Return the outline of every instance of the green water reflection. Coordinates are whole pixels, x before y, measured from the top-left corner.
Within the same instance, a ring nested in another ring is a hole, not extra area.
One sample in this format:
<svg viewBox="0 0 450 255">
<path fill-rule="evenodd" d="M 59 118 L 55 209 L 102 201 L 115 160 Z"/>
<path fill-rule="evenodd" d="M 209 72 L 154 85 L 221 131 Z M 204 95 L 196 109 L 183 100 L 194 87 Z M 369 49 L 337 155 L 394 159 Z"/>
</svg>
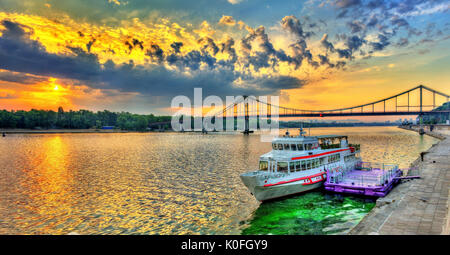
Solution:
<svg viewBox="0 0 450 255">
<path fill-rule="evenodd" d="M 284 235 L 288 234 L 299 235 L 338 234 L 343 234 L 360 221 L 375 205 L 375 200 L 354 197 L 330 194 L 322 192 L 309 192 L 301 196 L 289 197 L 291 198 L 264 203 L 255 211 L 253 218 L 248 221 L 248 227 L 243 230 L 242 234 L 250 235 L 259 234 L 265 234 Z"/>
</svg>

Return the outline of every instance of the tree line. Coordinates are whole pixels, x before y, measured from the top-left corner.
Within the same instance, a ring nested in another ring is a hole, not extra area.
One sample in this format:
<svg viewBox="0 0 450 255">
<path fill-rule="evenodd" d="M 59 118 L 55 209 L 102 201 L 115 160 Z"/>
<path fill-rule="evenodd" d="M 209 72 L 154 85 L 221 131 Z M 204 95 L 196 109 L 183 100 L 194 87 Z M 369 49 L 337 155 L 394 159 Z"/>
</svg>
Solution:
<svg viewBox="0 0 450 255">
<path fill-rule="evenodd" d="M 57 112 L 50 110 L 39 110 L 33 109 L 29 111 L 18 110 L 14 111 L 0 110 L 0 128 L 12 128 L 35 129 L 86 129 L 95 128 L 99 129 L 105 126 L 113 126 L 122 130 L 143 131 L 150 127 L 152 123 L 171 121 L 171 116 L 156 116 L 152 114 L 146 115 L 134 114 L 127 112 L 111 112 L 107 110 L 95 112 L 87 110 L 69 111 L 65 112 L 62 107 L 59 107 Z"/>
</svg>

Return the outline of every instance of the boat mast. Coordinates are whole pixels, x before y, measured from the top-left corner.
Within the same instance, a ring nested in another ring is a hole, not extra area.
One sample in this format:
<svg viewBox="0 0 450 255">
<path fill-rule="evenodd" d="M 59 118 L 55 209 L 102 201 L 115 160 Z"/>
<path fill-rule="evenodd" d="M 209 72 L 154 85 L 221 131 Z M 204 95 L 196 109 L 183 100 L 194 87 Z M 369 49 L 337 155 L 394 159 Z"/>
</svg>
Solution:
<svg viewBox="0 0 450 255">
<path fill-rule="evenodd" d="M 308 136 L 311 136 L 310 131 L 311 133 L 311 126 L 312 122 L 310 119 L 309 127 Z"/>
<path fill-rule="evenodd" d="M 302 137 L 303 137 L 303 136 L 306 132 L 303 131 L 303 122 L 301 122 L 301 126 L 299 130 L 299 136 Z"/>
</svg>

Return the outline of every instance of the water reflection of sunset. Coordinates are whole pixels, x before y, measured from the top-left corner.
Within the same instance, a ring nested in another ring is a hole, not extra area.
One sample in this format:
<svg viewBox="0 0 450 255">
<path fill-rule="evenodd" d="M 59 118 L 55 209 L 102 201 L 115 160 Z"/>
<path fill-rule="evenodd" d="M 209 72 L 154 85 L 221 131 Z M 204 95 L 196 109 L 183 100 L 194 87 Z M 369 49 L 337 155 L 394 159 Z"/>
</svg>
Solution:
<svg viewBox="0 0 450 255">
<path fill-rule="evenodd" d="M 73 178 L 67 167 L 68 161 L 70 156 L 67 146 L 60 136 L 54 136 L 44 140 L 40 147 L 40 153 L 29 158 L 28 167 L 33 167 L 33 170 L 26 171 L 28 176 L 21 185 L 27 186 L 29 202 L 25 208 L 35 215 L 38 225 L 40 217 L 47 217 L 50 215 L 61 215 L 70 214 L 73 210 L 72 206 L 74 201 L 71 191 L 71 187 L 73 183 Z M 55 229 L 56 225 L 49 223 L 39 231 L 45 233 L 50 229 Z"/>
</svg>

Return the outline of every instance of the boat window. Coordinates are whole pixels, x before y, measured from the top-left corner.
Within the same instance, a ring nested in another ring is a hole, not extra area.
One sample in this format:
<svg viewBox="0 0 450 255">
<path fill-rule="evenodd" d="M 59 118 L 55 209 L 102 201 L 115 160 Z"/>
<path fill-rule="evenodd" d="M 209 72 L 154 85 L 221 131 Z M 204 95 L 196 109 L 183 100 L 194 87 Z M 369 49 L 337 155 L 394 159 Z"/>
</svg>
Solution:
<svg viewBox="0 0 450 255">
<path fill-rule="evenodd" d="M 283 150 L 283 145 L 282 144 L 278 144 L 278 150 Z"/>
<path fill-rule="evenodd" d="M 312 146 L 312 144 L 306 144 L 306 150 L 311 150 Z"/>
<path fill-rule="evenodd" d="M 268 162 L 266 161 L 260 161 L 260 170 L 268 170 Z"/>
<path fill-rule="evenodd" d="M 325 158 L 323 157 L 322 156 L 319 160 L 320 164 L 319 162 L 320 166 L 323 166 L 325 161 Z"/>
<path fill-rule="evenodd" d="M 299 151 L 303 151 L 303 144 L 297 144 L 297 147 Z"/>
<path fill-rule="evenodd" d="M 289 166 L 290 164 L 290 172 L 294 172 L 295 170 L 295 163 L 294 162 L 290 162 Z"/>
<path fill-rule="evenodd" d="M 314 161 L 313 168 L 317 168 L 319 165 L 319 159 L 314 159 Z"/>
<path fill-rule="evenodd" d="M 297 148 L 296 144 L 291 144 L 291 150 L 296 151 L 297 149 Z"/>
<path fill-rule="evenodd" d="M 328 157 L 328 161 L 329 163 L 333 163 L 339 161 L 340 159 L 340 154 L 334 154 L 336 155 L 331 155 Z"/>
<path fill-rule="evenodd" d="M 284 148 L 285 150 L 289 150 L 289 144 L 284 144 Z"/>
<path fill-rule="evenodd" d="M 277 166 L 278 172 L 287 172 L 288 170 L 288 163 L 286 162 L 277 162 Z"/>
<path fill-rule="evenodd" d="M 305 160 L 301 162 L 301 168 L 302 170 L 306 170 L 306 161 Z"/>
<path fill-rule="evenodd" d="M 329 157 L 328 155 L 328 162 L 330 163 L 334 163 L 334 155 L 330 155 Z"/>
<path fill-rule="evenodd" d="M 350 161 L 355 159 L 355 155 L 353 154 L 347 156 L 345 156 L 344 159 L 345 162 Z"/>
<path fill-rule="evenodd" d="M 277 150 L 277 144 L 273 143 L 272 146 L 273 150 Z"/>
<path fill-rule="evenodd" d="M 296 161 L 295 164 L 296 171 L 300 171 L 301 169 L 300 161 Z"/>
<path fill-rule="evenodd" d="M 307 170 L 311 169 L 311 160 L 307 160 L 306 163 L 306 168 Z"/>
</svg>

